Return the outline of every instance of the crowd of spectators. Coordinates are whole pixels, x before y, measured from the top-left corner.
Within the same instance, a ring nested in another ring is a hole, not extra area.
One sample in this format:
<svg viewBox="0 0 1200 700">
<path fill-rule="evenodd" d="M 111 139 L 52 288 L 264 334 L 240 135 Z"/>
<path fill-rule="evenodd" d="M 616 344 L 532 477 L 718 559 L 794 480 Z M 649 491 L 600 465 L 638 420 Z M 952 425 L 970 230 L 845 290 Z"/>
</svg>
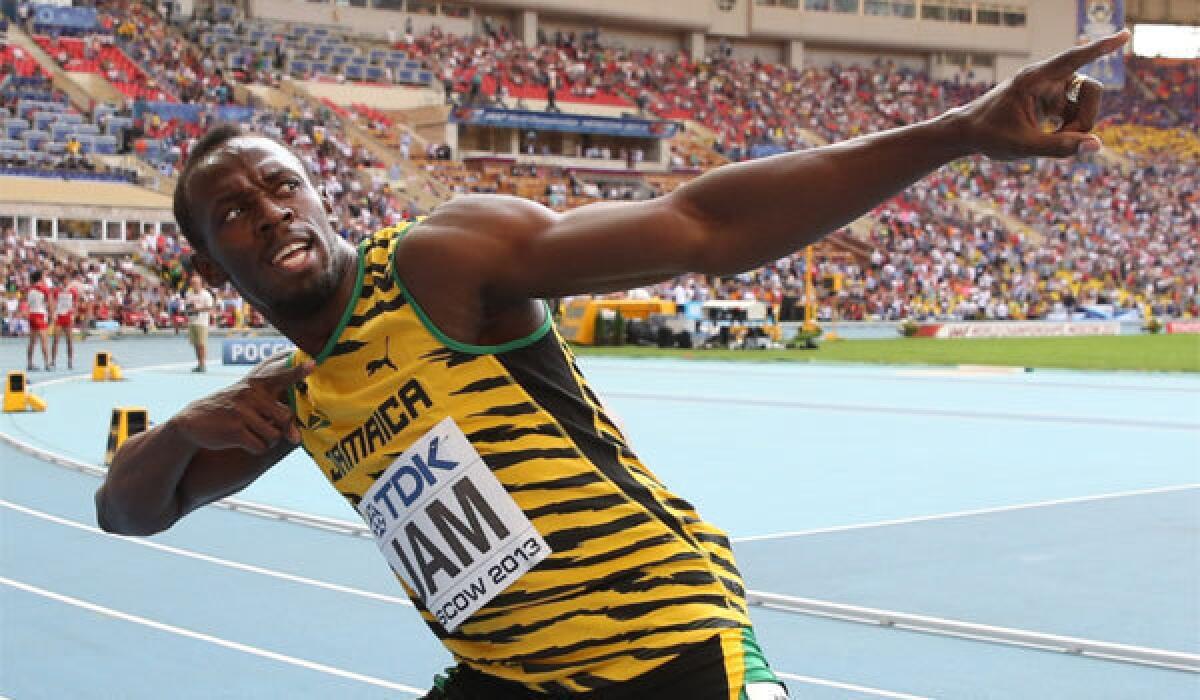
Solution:
<svg viewBox="0 0 1200 700">
<path fill-rule="evenodd" d="M 806 274 L 819 281 L 822 317 L 844 319 L 1056 318 L 1075 313 L 1198 315 L 1196 250 L 1200 245 L 1200 204 L 1197 200 L 1195 118 L 1197 63 L 1129 59 L 1130 84 L 1108 102 L 1106 122 L 1123 150 L 1124 163 L 1043 161 L 1000 164 L 972 158 L 942 169 L 874 211 L 867 254 L 823 256 L 810 272 L 800 253 L 754 271 L 718 280 L 692 275 L 638 293 L 661 293 L 674 299 L 752 298 L 776 303 L 803 293 Z M 598 32 L 541 36 L 539 46 L 525 47 L 504 28 L 488 25 L 478 37 L 453 37 L 439 32 L 393 39 L 441 77 L 453 101 L 497 103 L 520 108 L 525 100 L 544 99 L 548 107 L 575 102 L 617 106 L 642 115 L 701 122 L 713 131 L 712 149 L 728 160 L 810 147 L 924 119 L 980 95 L 988 86 L 970 77 L 946 82 L 882 59 L 869 66 L 792 67 L 736 59 L 722 46 L 705 58 L 654 50 L 626 50 L 604 45 Z M 402 178 L 347 135 L 342 123 L 351 118 L 386 131 L 390 121 L 383 112 L 300 102 L 299 107 L 254 113 L 255 126 L 293 147 L 321 189 L 334 200 L 337 232 L 354 243 L 375 229 L 424 214 L 392 185 Z M 200 123 L 161 119 L 127 103 L 128 114 L 140 116 L 132 132 L 163 145 L 163 172 L 178 172 L 190 145 L 216 117 L 214 109 L 232 100 L 232 88 L 220 63 L 170 29 L 156 14 L 129 0 L 113 0 L 110 17 L 133 17 L 117 26 L 117 43 L 165 89 L 207 109 Z M 559 209 L 601 199 L 638 199 L 660 195 L 670 188 L 638 181 L 600 181 L 558 168 L 513 165 L 511 172 L 470 168 L 444 159 L 440 144 L 428 144 L 422 166 L 451 193 L 502 192 L 530 196 Z M 173 243 L 153 253 L 152 265 L 166 276 L 164 289 L 175 289 L 185 272 L 186 247 Z M 238 79 L 275 82 L 278 62 L 265 55 L 255 69 L 236 73 Z M 672 162 L 681 168 L 708 164 L 692 153 L 674 149 Z M 137 304 L 150 292 L 135 286 L 122 290 L 120 305 Z M 104 273 L 122 274 L 119 264 Z"/>
<path fill-rule="evenodd" d="M 42 283 L 54 293 L 72 286 L 79 293 L 74 320 L 75 327 L 85 334 L 98 330 L 123 328 L 140 330 L 171 329 L 178 334 L 187 324 L 183 297 L 192 273 L 187 262 L 188 246 L 177 234 L 165 232 L 142 237 L 138 252 L 129 255 L 80 257 L 65 253 L 35 239 L 20 237 L 10 228 L 0 233 L 0 278 L 3 284 L 3 313 L 0 319 L 0 335 L 8 336 L 28 334 L 27 296 L 33 271 L 42 271 Z M 225 328 L 262 327 L 265 323 L 261 315 L 244 303 L 233 289 L 213 290 L 218 304 L 212 323 Z"/>
<path fill-rule="evenodd" d="M 973 158 L 942 169 L 878 208 L 868 237 L 873 251 L 864 259 L 820 257 L 812 273 L 818 283 L 821 319 L 849 320 L 980 320 L 1094 318 L 1140 318 L 1145 315 L 1200 318 L 1200 193 L 1196 186 L 1195 160 L 1181 160 L 1166 152 L 1135 157 L 1128 172 L 1098 164 L 1048 160 L 1005 164 Z M 764 268 L 719 281 L 687 276 L 683 298 L 756 299 L 776 303 L 786 296 L 804 296 L 805 256 L 796 254 Z M 653 289 L 649 292 L 680 299 L 680 280 Z M 961 205 L 967 199 L 993 203 L 995 216 Z M 1002 216 L 1027 224 L 1017 231 Z"/>
<path fill-rule="evenodd" d="M 812 273 L 818 281 L 822 319 L 1020 319 L 1080 317 L 1136 317 L 1145 314 L 1200 317 L 1200 268 L 1195 255 L 1200 243 L 1200 204 L 1195 163 L 1200 146 L 1192 113 L 1164 100 L 1183 93 L 1195 105 L 1194 61 L 1185 64 L 1133 60 L 1130 67 L 1146 85 L 1159 85 L 1152 100 L 1133 81 L 1107 109 L 1109 124 L 1122 124 L 1109 139 L 1125 155 L 1125 163 L 1040 161 L 1003 164 L 973 158 L 942 169 L 877 209 L 869 240 L 874 249 L 867 260 L 822 259 Z M 872 68 L 807 69 L 801 73 L 799 91 L 785 82 L 781 93 L 770 93 L 772 69 L 755 63 L 724 62 L 725 88 L 741 94 L 730 114 L 759 126 L 770 125 L 759 106 L 766 95 L 769 112 L 792 108 L 791 118 L 831 142 L 928 117 L 983 92 L 985 85 L 933 85 L 924 78 L 879 62 Z M 799 253 L 762 269 L 717 281 L 692 276 L 665 284 L 649 292 L 677 298 L 752 298 L 773 302 L 804 295 L 805 260 Z M 982 203 L 997 213 L 991 217 L 959 204 L 964 198 Z M 747 154 L 721 147 L 722 134 L 739 134 L 740 128 L 718 129 L 718 147 L 736 159 Z M 798 141 L 788 141 L 788 149 L 805 147 Z"/>
<path fill-rule="evenodd" d="M 225 72 L 214 60 L 195 47 L 182 36 L 170 30 L 157 14 L 151 12 L 142 4 L 128 0 L 117 0 L 111 11 L 133 18 L 136 29 L 127 36 L 119 39 L 119 44 L 131 58 L 146 69 L 157 82 L 166 86 L 184 103 L 218 105 L 232 104 L 234 100 L 233 84 L 227 79 Z"/>
<path fill-rule="evenodd" d="M 629 113 L 675 120 L 690 119 L 710 126 L 716 134 L 716 149 L 736 160 L 750 156 L 753 145 L 768 145 L 784 151 L 813 146 L 819 138 L 831 141 L 926 118 L 980 94 L 987 87 L 968 77 L 956 82 L 935 82 L 925 75 L 882 60 L 870 67 L 848 66 L 796 69 L 760 61 L 738 61 L 719 48 L 710 55 L 694 59 L 684 52 L 656 50 L 626 50 L 604 45 L 598 32 L 542 35 L 538 46 L 526 47 L 503 27 L 474 37 L 456 37 L 436 32 L 410 39 L 409 47 L 435 69 L 456 101 L 521 108 L 525 100 L 603 104 L 629 108 Z"/>
<path fill-rule="evenodd" d="M 172 298 L 171 289 L 156 279 L 139 273 L 132 256 L 106 257 L 75 257 L 59 252 L 31 238 L 18 238 L 12 228 L 1 232 L 4 240 L 0 244 L 0 276 L 4 285 L 4 313 L 1 329 L 4 336 L 28 333 L 26 297 L 30 284 L 30 276 L 35 270 L 43 272 L 42 282 L 52 290 L 75 286 L 80 292 L 75 320 L 78 327 L 84 331 L 103 326 L 105 321 L 149 330 L 157 325 L 169 325 L 169 310 Z"/>
</svg>

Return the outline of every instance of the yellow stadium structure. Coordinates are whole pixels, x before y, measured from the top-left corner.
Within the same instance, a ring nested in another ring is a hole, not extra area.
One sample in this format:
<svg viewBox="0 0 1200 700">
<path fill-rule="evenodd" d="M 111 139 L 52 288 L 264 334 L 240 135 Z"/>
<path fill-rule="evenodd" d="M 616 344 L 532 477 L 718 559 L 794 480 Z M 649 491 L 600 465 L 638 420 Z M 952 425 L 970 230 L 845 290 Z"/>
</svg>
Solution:
<svg viewBox="0 0 1200 700">
<path fill-rule="evenodd" d="M 567 304 L 559 324 L 559 329 L 564 338 L 570 342 L 582 345 L 593 345 L 596 340 L 595 334 L 597 317 L 603 309 L 619 312 L 623 318 L 644 320 L 653 314 L 673 315 L 677 310 L 674 302 L 656 298 L 651 299 L 574 299 Z"/>
</svg>

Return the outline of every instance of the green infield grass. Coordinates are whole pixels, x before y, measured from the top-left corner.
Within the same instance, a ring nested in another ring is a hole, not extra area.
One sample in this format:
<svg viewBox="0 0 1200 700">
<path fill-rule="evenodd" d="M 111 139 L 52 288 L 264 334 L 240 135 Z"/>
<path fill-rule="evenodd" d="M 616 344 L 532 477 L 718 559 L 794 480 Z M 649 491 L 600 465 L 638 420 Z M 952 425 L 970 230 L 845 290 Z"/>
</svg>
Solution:
<svg viewBox="0 0 1200 700">
<path fill-rule="evenodd" d="M 1200 335 L 1142 335 L 1053 338 L 975 339 L 942 339 L 908 338 L 889 340 L 823 340 L 817 350 L 688 350 L 630 346 L 616 347 L 576 347 L 576 353 L 585 356 L 647 357 L 724 361 L 872 363 L 906 365 L 986 365 L 1043 368 L 1200 372 Z"/>
</svg>

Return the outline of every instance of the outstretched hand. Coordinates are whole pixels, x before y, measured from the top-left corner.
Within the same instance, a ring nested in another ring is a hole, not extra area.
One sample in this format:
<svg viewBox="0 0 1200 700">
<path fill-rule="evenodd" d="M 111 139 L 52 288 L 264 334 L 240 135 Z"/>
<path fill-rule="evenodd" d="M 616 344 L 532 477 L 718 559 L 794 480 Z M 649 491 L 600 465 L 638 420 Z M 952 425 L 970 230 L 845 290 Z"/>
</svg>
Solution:
<svg viewBox="0 0 1200 700">
<path fill-rule="evenodd" d="M 1094 153 L 1101 148 L 1100 138 L 1090 133 L 1099 112 L 1103 86 L 1093 79 L 1080 77 L 1079 84 L 1072 89 L 1078 70 L 1091 62 L 1124 46 L 1132 35 L 1127 29 L 1108 37 L 1070 49 L 1043 61 L 1026 67 L 1011 79 L 1002 83 L 978 99 L 956 110 L 963 119 L 965 131 L 963 135 L 972 150 L 998 160 L 1009 160 L 1032 156 L 1065 157 Z M 1058 125 L 1054 131 L 1048 133 L 1043 127 L 1048 121 Z M 1075 91 L 1075 100 L 1068 99 L 1068 91 Z"/>
</svg>

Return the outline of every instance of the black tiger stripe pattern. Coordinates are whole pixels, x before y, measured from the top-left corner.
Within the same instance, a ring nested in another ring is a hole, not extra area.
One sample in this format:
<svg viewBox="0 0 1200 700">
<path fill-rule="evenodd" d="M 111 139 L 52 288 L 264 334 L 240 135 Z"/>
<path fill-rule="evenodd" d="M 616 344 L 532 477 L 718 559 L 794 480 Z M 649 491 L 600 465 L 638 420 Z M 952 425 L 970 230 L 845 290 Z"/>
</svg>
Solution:
<svg viewBox="0 0 1200 700">
<path fill-rule="evenodd" d="M 305 447 L 351 505 L 359 503 L 372 484 L 424 434 L 445 417 L 452 418 L 487 467 L 553 552 L 533 569 L 516 579 L 452 632 L 447 633 L 416 596 L 417 608 L 431 629 L 456 658 L 478 670 L 540 692 L 583 693 L 644 674 L 698 644 L 747 626 L 743 586 L 726 536 L 702 520 L 691 504 L 670 492 L 639 459 L 620 428 L 587 383 L 568 346 L 548 324 L 528 338 L 497 348 L 476 348 L 446 337 L 434 327 L 395 271 L 394 257 L 403 254 L 400 231 L 388 228 L 362 246 L 362 284 L 345 314 L 345 324 L 294 401 L 302 421 L 320 410 L 330 424 L 303 430 Z M 380 410 L 389 417 L 386 434 L 375 431 L 382 444 L 360 455 L 358 463 L 347 467 L 330 457 L 347 436 Z M 362 359 L 386 356 L 396 366 L 364 378 Z M 422 401 L 399 402 L 398 391 L 416 381 Z"/>
</svg>

